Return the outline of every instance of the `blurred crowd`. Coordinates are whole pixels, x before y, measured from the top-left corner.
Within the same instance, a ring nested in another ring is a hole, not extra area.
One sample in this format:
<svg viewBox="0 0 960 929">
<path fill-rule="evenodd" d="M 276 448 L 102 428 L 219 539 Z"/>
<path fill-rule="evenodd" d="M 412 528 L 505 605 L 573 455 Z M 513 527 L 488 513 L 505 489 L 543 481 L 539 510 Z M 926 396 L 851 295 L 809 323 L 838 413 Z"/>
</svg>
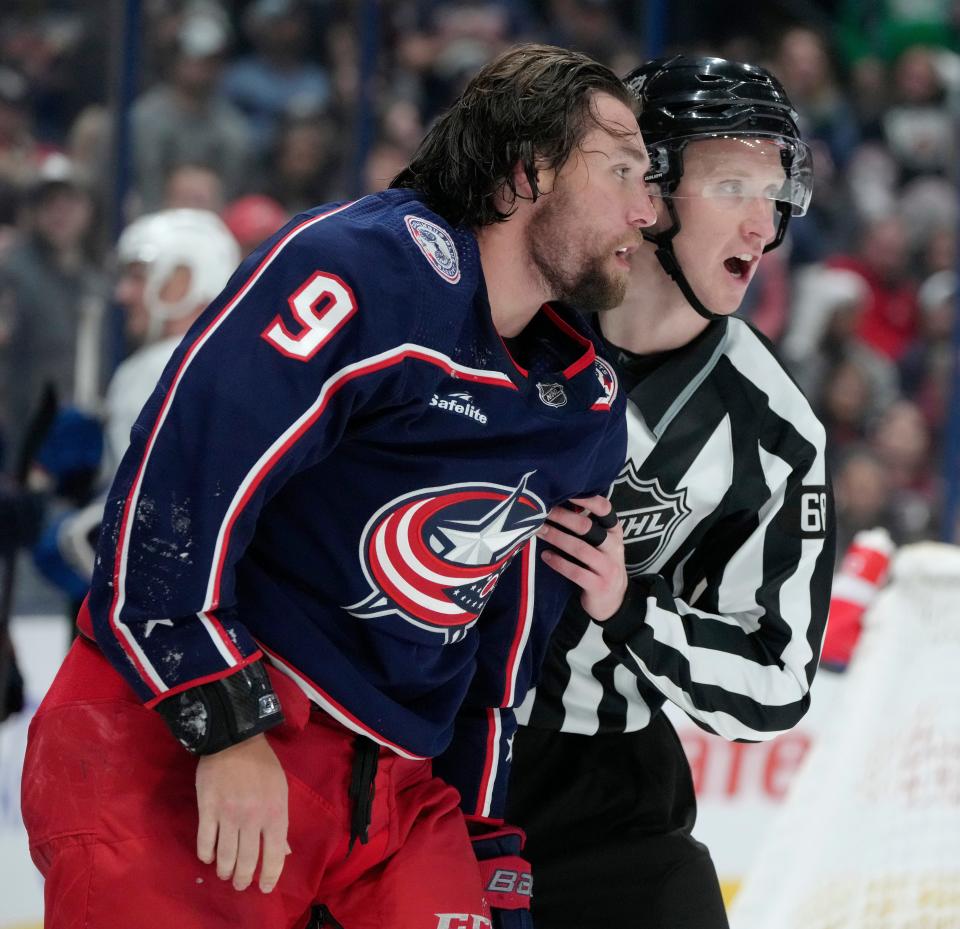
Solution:
<svg viewBox="0 0 960 929">
<path fill-rule="evenodd" d="M 245 254 L 299 210 L 383 188 L 407 161 L 428 125 L 481 65 L 510 43 L 534 39 L 581 49 L 624 73 L 646 57 L 644 4 L 627 0 L 272 0 L 143 0 L 133 101 L 127 125 L 130 185 L 118 203 L 115 102 L 111 90 L 120 38 L 108 0 L 10 3 L 0 9 L 0 455 L 9 474 L 44 384 L 54 383 L 60 402 L 97 415 L 110 375 L 134 348 L 121 318 L 114 244 L 120 226 L 157 209 L 186 207 L 218 213 Z M 757 61 L 778 75 L 800 113 L 816 162 L 816 188 L 811 212 L 791 225 L 788 245 L 764 258 L 743 311 L 774 343 L 827 426 L 841 533 L 839 552 L 859 529 L 883 525 L 898 543 L 941 535 L 942 457 L 956 288 L 955 122 L 960 104 L 960 44 L 952 4 L 856 3 L 805 4 L 807 22 L 769 13 L 743 15 L 737 4 L 674 3 L 667 27 L 677 50 Z"/>
</svg>

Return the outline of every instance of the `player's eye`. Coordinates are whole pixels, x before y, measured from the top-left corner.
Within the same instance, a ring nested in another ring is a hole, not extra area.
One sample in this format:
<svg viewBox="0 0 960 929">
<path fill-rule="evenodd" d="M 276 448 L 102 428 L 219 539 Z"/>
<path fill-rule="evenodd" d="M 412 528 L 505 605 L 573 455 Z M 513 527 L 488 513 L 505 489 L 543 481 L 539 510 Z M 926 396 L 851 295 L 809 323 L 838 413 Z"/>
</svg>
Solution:
<svg viewBox="0 0 960 929">
<path fill-rule="evenodd" d="M 715 186 L 715 195 L 728 197 L 739 196 L 743 193 L 743 186 L 740 181 L 732 180 L 717 183 Z"/>
<path fill-rule="evenodd" d="M 626 179 L 631 171 L 631 167 L 628 165 L 619 165 L 614 168 L 614 172 L 622 179 Z"/>
</svg>

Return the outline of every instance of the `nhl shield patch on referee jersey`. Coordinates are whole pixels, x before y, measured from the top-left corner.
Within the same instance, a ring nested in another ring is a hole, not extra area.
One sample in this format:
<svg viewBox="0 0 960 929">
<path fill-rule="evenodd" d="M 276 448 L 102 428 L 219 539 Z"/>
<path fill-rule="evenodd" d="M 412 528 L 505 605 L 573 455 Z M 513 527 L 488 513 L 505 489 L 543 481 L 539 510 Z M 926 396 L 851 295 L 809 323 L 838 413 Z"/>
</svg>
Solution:
<svg viewBox="0 0 960 929">
<path fill-rule="evenodd" d="M 657 478 L 641 480 L 632 462 L 628 462 L 612 486 L 611 500 L 620 520 L 623 531 L 626 567 L 629 575 L 640 574 L 655 566 L 681 522 L 692 512 L 686 501 L 686 488 L 674 493 L 664 491 Z"/>
<path fill-rule="evenodd" d="M 404 220 L 413 240 L 436 273 L 450 284 L 457 284 L 461 278 L 458 252 L 451 236 L 440 226 L 421 217 L 406 215 Z"/>
</svg>

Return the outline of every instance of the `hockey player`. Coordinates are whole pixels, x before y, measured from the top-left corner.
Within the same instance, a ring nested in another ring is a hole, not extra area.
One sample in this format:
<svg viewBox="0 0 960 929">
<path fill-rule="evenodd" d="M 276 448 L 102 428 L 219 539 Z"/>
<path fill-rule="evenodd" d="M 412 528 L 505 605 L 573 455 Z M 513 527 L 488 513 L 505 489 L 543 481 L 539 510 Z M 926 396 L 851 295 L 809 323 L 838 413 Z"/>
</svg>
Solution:
<svg viewBox="0 0 960 929">
<path fill-rule="evenodd" d="M 515 739 L 510 817 L 528 831 L 527 851 L 536 875 L 533 915 L 538 929 L 633 927 L 645 929 L 718 929 L 727 925 L 716 871 L 706 848 L 691 837 L 696 809 L 689 764 L 662 707 L 670 699 L 702 727 L 730 740 L 767 740 L 794 726 L 807 710 L 827 615 L 834 555 L 834 523 L 824 455 L 824 429 L 761 335 L 731 314 L 736 311 L 764 253 L 781 244 L 791 215 L 803 215 L 811 194 L 811 163 L 792 108 L 779 83 L 763 68 L 712 58 L 677 57 L 650 62 L 626 78 L 639 100 L 639 123 L 653 163 L 648 178 L 657 208 L 657 223 L 643 232 L 646 243 L 633 265 L 626 301 L 594 321 L 628 393 L 628 457 L 609 494 L 622 524 L 630 583 L 618 614 L 599 624 L 574 601 L 552 640 L 538 686 L 517 712 L 524 724 Z M 556 560 L 553 565 L 573 581 L 591 582 L 589 570 Z M 545 539 L 577 558 L 583 543 L 549 532 Z"/>
<path fill-rule="evenodd" d="M 79 618 L 80 633 L 32 725 L 24 771 L 23 810 L 34 860 L 46 877 L 47 920 L 55 926 L 303 927 L 316 907 L 324 925 L 421 929 L 490 926 L 491 906 L 504 907 L 504 925 L 527 925 L 529 878 L 503 878 L 519 868 L 517 832 L 502 827 L 503 788 L 514 728 L 510 706 L 524 691 L 571 586 L 540 562 L 534 537 L 550 511 L 560 524 L 591 520 L 556 508 L 574 497 L 599 521 L 611 510 L 599 493 L 614 479 L 626 450 L 622 401 L 610 366 L 598 358 L 586 324 L 557 300 L 598 312 L 621 303 L 640 229 L 655 217 L 643 179 L 648 163 L 626 88 L 608 69 L 578 54 L 543 46 L 519 46 L 485 67 L 432 130 L 393 190 L 299 215 L 244 262 L 178 346 L 136 424 L 107 502 L 91 592 Z M 612 615 L 625 589 L 619 528 L 603 532 L 596 552 L 616 566 L 581 599 L 596 620 Z M 443 751 L 459 784 L 476 786 L 471 824 L 479 867 L 455 790 L 431 774 L 430 758 Z"/>
<path fill-rule="evenodd" d="M 115 298 L 124 312 L 125 335 L 135 351 L 119 365 L 108 386 L 103 409 L 104 446 L 101 467 L 102 485 L 109 485 L 129 442 L 131 429 L 180 340 L 204 308 L 220 293 L 241 258 L 238 245 L 224 223 L 211 211 L 185 208 L 165 210 L 139 217 L 121 233 L 116 250 L 118 269 Z M 65 591 L 77 603 L 86 595 L 93 569 L 96 542 L 106 494 L 100 493 L 86 507 L 59 514 L 47 529 L 34 552 L 36 564 L 49 580 Z"/>
</svg>

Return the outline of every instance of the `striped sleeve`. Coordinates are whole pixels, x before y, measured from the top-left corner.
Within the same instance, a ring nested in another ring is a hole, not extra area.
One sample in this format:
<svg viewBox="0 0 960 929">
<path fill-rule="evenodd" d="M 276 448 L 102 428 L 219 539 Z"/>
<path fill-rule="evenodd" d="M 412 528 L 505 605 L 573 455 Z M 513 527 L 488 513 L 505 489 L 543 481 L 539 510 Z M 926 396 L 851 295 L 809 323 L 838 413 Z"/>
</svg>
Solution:
<svg viewBox="0 0 960 929">
<path fill-rule="evenodd" d="M 350 283 L 356 276 L 338 259 L 321 227 L 340 211 L 310 217 L 281 234 L 272 247 L 240 267 L 221 296 L 203 313 L 173 356 L 137 422 L 106 505 L 90 599 L 90 612 L 96 642 L 148 705 L 190 687 L 229 675 L 261 655 L 238 615 L 234 593 L 236 565 L 248 545 L 261 507 L 291 475 L 323 458 L 337 443 L 353 410 L 376 403 L 399 383 L 401 364 L 411 346 L 387 346 L 369 333 L 388 328 L 364 318 L 372 310 Z"/>
<path fill-rule="evenodd" d="M 729 354 L 733 365 L 750 365 L 752 378 L 780 388 L 763 395 L 755 386 L 754 408 L 766 411 L 755 435 L 755 446 L 741 458 L 742 473 L 734 475 L 721 516 L 697 546 L 702 575 L 681 585 L 688 595 L 682 599 L 663 575 L 646 573 L 633 578 L 625 607 L 602 628 L 605 642 L 626 667 L 710 731 L 732 740 L 767 740 L 793 727 L 808 708 L 828 612 L 835 546 L 833 505 L 826 470 L 823 429 L 794 385 L 776 372 L 757 371 L 757 365 L 778 365 L 770 353 L 735 349 Z"/>
</svg>

